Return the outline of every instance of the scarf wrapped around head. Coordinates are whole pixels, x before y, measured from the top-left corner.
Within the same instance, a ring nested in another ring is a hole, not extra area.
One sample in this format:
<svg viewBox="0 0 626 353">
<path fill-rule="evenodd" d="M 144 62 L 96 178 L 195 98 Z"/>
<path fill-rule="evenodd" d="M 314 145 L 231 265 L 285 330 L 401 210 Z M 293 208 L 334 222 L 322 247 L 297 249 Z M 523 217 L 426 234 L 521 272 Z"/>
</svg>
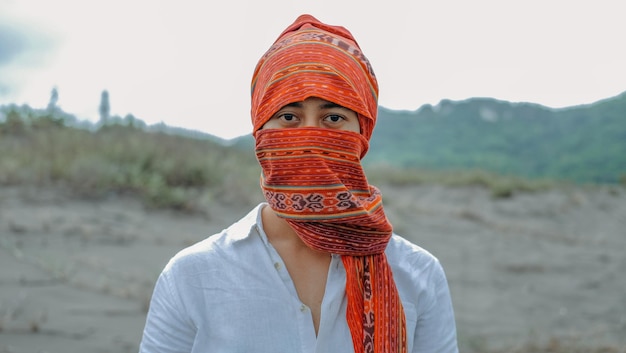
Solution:
<svg viewBox="0 0 626 353">
<path fill-rule="evenodd" d="M 378 84 L 371 66 L 348 29 L 322 23 L 310 15 L 302 15 L 282 33 L 260 60 L 254 72 L 251 88 L 252 102 L 251 113 L 256 143 L 256 154 L 262 168 L 261 187 L 270 206 L 277 214 L 288 222 L 305 244 L 314 249 L 341 255 L 347 275 L 346 292 L 348 301 L 347 320 L 356 352 L 379 353 L 399 353 L 407 351 L 405 316 L 392 273 L 384 252 L 392 233 L 392 228 L 383 211 L 381 194 L 377 188 L 368 184 L 360 162 L 367 151 L 377 115 Z M 361 133 L 320 128 L 304 128 L 262 129 L 263 125 L 279 110 L 287 104 L 303 101 L 310 97 L 322 98 L 352 110 L 358 113 Z"/>
</svg>

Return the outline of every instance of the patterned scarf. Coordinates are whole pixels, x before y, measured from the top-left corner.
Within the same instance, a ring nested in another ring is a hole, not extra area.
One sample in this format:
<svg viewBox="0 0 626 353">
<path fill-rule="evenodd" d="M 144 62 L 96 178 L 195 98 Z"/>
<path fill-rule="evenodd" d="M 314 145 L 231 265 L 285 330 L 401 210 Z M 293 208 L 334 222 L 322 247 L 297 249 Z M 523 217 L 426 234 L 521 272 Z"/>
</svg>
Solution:
<svg viewBox="0 0 626 353">
<path fill-rule="evenodd" d="M 303 15 L 287 28 L 258 63 L 252 82 L 252 114 L 256 143 L 256 154 L 262 168 L 261 187 L 270 206 L 279 216 L 285 219 L 307 245 L 313 249 L 341 255 L 347 275 L 346 292 L 348 302 L 347 317 L 355 352 L 378 353 L 406 353 L 406 329 L 404 312 L 392 274 L 384 252 L 392 233 L 392 228 L 385 215 L 379 190 L 368 183 L 360 162 L 367 151 L 376 116 L 378 87 L 371 67 L 349 32 L 342 27 L 325 25 L 309 15 Z M 260 129 L 270 117 L 286 104 L 301 101 L 312 96 L 325 99 L 353 110 L 359 115 L 361 133 L 319 128 Z"/>
</svg>

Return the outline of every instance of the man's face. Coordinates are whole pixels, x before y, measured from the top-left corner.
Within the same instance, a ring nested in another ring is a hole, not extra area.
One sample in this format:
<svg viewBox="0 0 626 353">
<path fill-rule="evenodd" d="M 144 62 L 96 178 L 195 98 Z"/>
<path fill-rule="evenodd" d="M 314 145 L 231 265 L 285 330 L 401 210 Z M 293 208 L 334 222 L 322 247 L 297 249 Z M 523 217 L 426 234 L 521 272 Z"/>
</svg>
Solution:
<svg viewBox="0 0 626 353">
<path fill-rule="evenodd" d="M 300 102 L 290 103 L 283 107 L 278 111 L 263 125 L 263 129 L 294 128 L 309 127 L 313 127 L 333 129 L 349 131 L 360 133 L 360 127 L 357 113 L 349 109 L 323 99 L 315 97 L 311 97 Z"/>
</svg>

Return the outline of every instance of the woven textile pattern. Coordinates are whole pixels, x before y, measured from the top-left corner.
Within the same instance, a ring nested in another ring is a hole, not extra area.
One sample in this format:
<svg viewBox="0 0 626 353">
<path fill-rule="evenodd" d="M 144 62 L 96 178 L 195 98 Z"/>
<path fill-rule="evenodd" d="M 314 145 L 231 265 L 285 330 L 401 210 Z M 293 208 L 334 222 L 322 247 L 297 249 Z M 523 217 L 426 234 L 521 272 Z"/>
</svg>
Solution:
<svg viewBox="0 0 626 353">
<path fill-rule="evenodd" d="M 289 103 L 303 101 L 309 97 L 316 97 L 328 100 L 355 111 L 360 116 L 361 132 L 369 141 L 377 115 L 378 84 L 370 63 L 362 53 L 349 31 L 342 27 L 325 25 L 311 16 L 303 15 L 286 30 L 260 60 L 255 69 L 251 84 L 251 113 L 254 132 L 258 131 L 271 117 L 274 113 Z"/>
<path fill-rule="evenodd" d="M 377 188 L 368 184 L 360 163 L 360 156 L 369 143 L 363 136 L 355 132 L 308 127 L 304 128 L 271 129 L 258 131 L 256 135 L 256 154 L 263 171 L 261 185 L 266 199 L 273 210 L 287 221 L 305 243 L 313 249 L 341 255 L 347 274 L 346 292 L 348 299 L 347 321 L 351 331 L 355 352 L 406 352 L 405 317 L 384 251 L 393 230 L 385 215 L 382 205 L 382 196 Z"/>
</svg>

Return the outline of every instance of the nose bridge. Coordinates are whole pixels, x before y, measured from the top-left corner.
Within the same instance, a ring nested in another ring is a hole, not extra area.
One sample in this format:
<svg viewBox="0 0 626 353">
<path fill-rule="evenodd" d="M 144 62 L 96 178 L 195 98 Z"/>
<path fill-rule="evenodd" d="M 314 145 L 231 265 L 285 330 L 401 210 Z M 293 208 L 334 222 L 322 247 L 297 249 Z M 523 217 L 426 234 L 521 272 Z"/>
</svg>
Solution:
<svg viewBox="0 0 626 353">
<path fill-rule="evenodd" d="M 304 127 L 320 127 L 321 122 L 316 111 L 309 106 L 305 106 L 305 109 L 303 109 L 301 119 L 301 126 Z"/>
</svg>

